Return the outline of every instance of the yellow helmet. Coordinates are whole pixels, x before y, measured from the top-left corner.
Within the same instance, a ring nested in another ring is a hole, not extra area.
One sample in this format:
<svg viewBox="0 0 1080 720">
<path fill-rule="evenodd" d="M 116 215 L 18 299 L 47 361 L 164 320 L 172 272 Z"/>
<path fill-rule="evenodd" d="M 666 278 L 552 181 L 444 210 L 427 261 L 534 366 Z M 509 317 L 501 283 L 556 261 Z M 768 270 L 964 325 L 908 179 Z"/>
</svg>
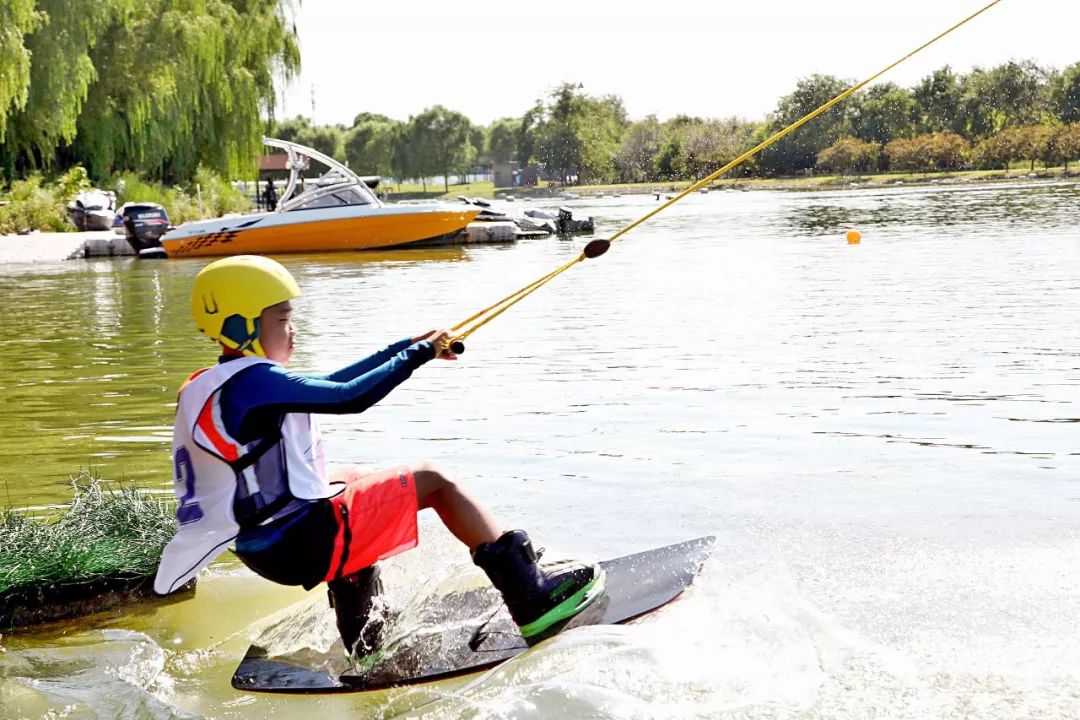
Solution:
<svg viewBox="0 0 1080 720">
<path fill-rule="evenodd" d="M 279 263 L 269 258 L 251 255 L 230 256 L 211 263 L 199 272 L 194 283 L 191 296 L 191 311 L 197 328 L 213 340 L 247 355 L 266 357 L 259 338 L 259 316 L 265 308 L 299 296 L 301 292 L 292 275 Z"/>
</svg>

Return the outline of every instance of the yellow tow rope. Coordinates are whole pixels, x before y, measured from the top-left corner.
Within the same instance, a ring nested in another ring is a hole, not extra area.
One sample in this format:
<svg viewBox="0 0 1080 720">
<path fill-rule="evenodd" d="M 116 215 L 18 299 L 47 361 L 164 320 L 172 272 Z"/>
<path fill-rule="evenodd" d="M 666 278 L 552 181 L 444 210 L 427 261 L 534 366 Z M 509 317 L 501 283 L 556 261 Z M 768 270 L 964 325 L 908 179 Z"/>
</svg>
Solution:
<svg viewBox="0 0 1080 720">
<path fill-rule="evenodd" d="M 705 178 L 696 182 L 666 202 L 620 230 L 607 240 L 599 239 L 589 242 L 579 256 L 452 327 L 451 331 L 455 334 L 450 348 L 458 354 L 464 351 L 464 340 L 481 327 L 489 322 L 560 274 L 582 261 L 600 256 L 609 248 L 610 244 L 670 206 L 703 187 L 813 119 L 827 111 L 870 83 L 998 4 L 1001 0 L 994 0 L 985 6 L 918 47 L 878 72 L 841 93 L 818 108 L 737 157 Z"/>
</svg>

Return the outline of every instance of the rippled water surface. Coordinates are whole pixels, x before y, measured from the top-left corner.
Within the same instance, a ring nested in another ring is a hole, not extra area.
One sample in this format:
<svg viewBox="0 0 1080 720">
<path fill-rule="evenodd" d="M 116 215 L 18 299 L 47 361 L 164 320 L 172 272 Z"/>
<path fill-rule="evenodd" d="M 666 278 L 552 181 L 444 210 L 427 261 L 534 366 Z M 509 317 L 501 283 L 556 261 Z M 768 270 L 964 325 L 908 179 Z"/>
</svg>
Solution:
<svg viewBox="0 0 1080 720">
<path fill-rule="evenodd" d="M 235 692 L 227 681 L 250 639 L 275 612 L 323 614 L 321 594 L 274 587 L 226 561 L 207 573 L 195 598 L 2 637 L 0 703 L 14 717 L 397 717 L 1065 718 L 1080 713 L 1080 186 L 1024 186 L 900 188 L 818 193 L 726 192 L 691 196 L 616 243 L 608 255 L 575 268 L 473 336 L 459 363 L 430 363 L 372 411 L 324 422 L 331 460 L 379 466 L 421 456 L 440 461 L 472 486 L 509 525 L 528 527 L 539 543 L 564 553 L 607 557 L 704 534 L 718 535 L 718 549 L 691 592 L 663 612 L 636 625 L 569 632 L 484 677 L 371 696 L 291 698 Z M 186 294 L 202 262 L 109 260 L 0 267 L 0 493 L 0 505 L 39 507 L 66 500 L 69 475 L 85 467 L 166 491 L 174 390 L 187 374 L 214 359 L 213 349 L 191 329 Z M 578 254 L 586 240 L 543 239 L 502 246 L 282 258 L 305 290 L 297 306 L 300 369 L 329 370 L 400 337 L 457 321 Z M 393 562 L 394 596 L 405 602 L 422 580 L 445 575 L 468 558 L 429 518 L 420 549 Z M 576 213 L 597 215 L 604 235 L 655 207 L 653 196 L 574 200 Z M 849 227 L 862 231 L 862 245 L 844 243 Z"/>
</svg>

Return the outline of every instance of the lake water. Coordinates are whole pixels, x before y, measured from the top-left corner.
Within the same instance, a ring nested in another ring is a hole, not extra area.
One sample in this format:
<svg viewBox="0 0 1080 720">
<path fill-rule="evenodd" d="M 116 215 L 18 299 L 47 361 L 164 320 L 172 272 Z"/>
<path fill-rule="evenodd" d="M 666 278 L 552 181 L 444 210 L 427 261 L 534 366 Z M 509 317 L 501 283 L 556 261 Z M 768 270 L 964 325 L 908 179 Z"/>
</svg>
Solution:
<svg viewBox="0 0 1080 720">
<path fill-rule="evenodd" d="M 606 256 L 577 266 L 471 337 L 468 350 L 456 363 L 431 363 L 369 412 L 324 421 L 330 461 L 380 466 L 415 458 L 437 459 L 474 489 L 508 525 L 526 527 L 549 552 L 607 558 L 705 534 L 717 535 L 717 549 L 695 586 L 679 601 L 637 625 L 570 631 L 486 676 L 367 696 L 285 697 L 234 692 L 228 679 L 250 641 L 275 612 L 325 614 L 323 592 L 276 588 L 227 560 L 204 573 L 196 598 L 1 638 L 0 705 L 9 717 L 852 718 L 1063 718 L 1080 716 L 1080 241 L 1080 185 L 1027 183 L 803 193 L 721 192 L 691 196 L 618 241 Z M 0 268 L 0 476 L 2 505 L 40 508 L 69 498 L 68 476 L 84 468 L 167 492 L 174 395 L 181 380 L 216 355 L 191 326 L 186 298 L 201 261 L 104 260 Z M 575 256 L 588 239 L 549 239 L 502 246 L 281 258 L 305 289 L 297 307 L 299 369 L 329 371 L 395 339 L 458 321 Z M 420 549 L 390 562 L 391 596 L 404 603 L 424 580 L 445 576 L 469 558 L 430 517 L 424 519 Z M 652 195 L 568 202 L 609 234 L 657 205 Z M 862 245 L 846 245 L 844 232 L 861 230 Z"/>
</svg>

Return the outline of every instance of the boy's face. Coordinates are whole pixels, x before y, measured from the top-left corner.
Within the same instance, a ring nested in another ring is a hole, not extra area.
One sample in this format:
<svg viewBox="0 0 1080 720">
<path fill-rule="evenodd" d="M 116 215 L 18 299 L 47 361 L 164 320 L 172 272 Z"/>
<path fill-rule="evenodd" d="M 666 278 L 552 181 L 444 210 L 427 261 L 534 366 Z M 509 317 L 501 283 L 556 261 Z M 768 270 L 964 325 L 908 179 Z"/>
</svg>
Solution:
<svg viewBox="0 0 1080 720">
<path fill-rule="evenodd" d="M 291 319 L 292 306 L 290 301 L 285 301 L 266 308 L 261 312 L 259 320 L 259 340 L 267 358 L 285 365 L 292 355 L 294 348 L 295 329 L 292 324 Z"/>
</svg>

